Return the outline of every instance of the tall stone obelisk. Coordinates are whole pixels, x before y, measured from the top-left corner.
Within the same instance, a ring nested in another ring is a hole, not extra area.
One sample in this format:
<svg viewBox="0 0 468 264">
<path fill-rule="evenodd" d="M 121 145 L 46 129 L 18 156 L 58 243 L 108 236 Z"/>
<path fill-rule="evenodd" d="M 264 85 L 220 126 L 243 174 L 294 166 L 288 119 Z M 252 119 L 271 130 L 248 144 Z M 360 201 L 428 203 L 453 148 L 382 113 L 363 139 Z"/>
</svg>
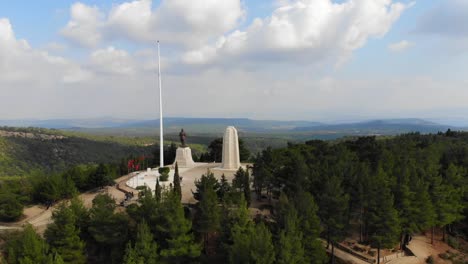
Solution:
<svg viewBox="0 0 468 264">
<path fill-rule="evenodd" d="M 240 158 L 238 138 L 238 134 L 236 128 L 232 126 L 226 128 L 223 139 L 222 162 L 221 168 L 228 170 L 237 170 L 241 166 L 240 162 Z"/>
</svg>

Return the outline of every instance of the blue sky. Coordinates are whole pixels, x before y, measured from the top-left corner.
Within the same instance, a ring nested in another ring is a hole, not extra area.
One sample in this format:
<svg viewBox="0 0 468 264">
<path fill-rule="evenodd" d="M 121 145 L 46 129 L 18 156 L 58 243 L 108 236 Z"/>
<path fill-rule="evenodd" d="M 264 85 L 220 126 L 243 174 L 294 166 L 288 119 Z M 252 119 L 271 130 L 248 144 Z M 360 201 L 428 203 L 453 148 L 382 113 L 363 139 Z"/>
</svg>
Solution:
<svg viewBox="0 0 468 264">
<path fill-rule="evenodd" d="M 0 119 L 77 117 L 84 118 L 107 116 L 130 118 L 152 118 L 157 116 L 156 65 L 155 41 L 161 39 L 165 112 L 168 116 L 207 117 L 248 117 L 258 119 L 298 119 L 323 121 L 418 117 L 454 124 L 468 124 L 468 2 L 463 0 L 334 0 L 240 0 L 86 1 L 0 1 L 0 86 L 3 101 L 0 105 Z"/>
</svg>

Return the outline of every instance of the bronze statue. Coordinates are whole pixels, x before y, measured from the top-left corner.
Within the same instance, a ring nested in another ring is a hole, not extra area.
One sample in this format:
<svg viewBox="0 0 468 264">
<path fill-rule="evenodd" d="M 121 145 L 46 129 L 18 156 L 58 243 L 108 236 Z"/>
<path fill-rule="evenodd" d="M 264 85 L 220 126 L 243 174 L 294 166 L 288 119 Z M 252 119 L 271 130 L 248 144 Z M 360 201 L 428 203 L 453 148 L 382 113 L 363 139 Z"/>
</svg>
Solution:
<svg viewBox="0 0 468 264">
<path fill-rule="evenodd" d="M 182 147 L 186 147 L 186 132 L 185 134 L 184 129 L 181 129 L 181 130 L 179 134 L 180 139 L 181 143 L 181 145 Z"/>
</svg>

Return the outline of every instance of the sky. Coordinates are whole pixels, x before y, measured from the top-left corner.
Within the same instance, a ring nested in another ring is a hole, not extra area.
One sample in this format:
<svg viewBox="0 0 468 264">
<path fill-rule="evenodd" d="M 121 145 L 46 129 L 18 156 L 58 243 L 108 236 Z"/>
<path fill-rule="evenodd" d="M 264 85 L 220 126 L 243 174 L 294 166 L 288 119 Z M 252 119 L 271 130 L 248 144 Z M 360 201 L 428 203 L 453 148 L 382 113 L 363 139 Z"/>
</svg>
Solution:
<svg viewBox="0 0 468 264">
<path fill-rule="evenodd" d="M 327 121 L 341 121 L 383 118 L 422 118 L 453 124 L 468 124 L 468 0 L 212 0 L 60 1 L 0 0 L 0 119 L 37 119 L 113 117 L 118 118 L 149 119 L 159 117 L 156 42 L 160 40 L 164 115 L 174 117 L 244 117 L 258 119 Z"/>
</svg>

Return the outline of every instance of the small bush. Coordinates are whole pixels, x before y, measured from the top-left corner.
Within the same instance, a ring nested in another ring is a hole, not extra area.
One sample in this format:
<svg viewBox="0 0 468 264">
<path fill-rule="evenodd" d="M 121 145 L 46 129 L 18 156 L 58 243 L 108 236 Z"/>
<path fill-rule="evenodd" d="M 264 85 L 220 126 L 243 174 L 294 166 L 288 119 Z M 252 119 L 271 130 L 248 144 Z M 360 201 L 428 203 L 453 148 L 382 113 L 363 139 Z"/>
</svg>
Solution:
<svg viewBox="0 0 468 264">
<path fill-rule="evenodd" d="M 426 260 L 426 263 L 429 264 L 434 264 L 435 262 L 433 256 L 429 256 Z"/>
<path fill-rule="evenodd" d="M 455 249 L 458 249 L 459 247 L 459 243 L 457 239 L 457 238 L 450 236 L 448 236 L 448 238 L 447 242 L 449 246 Z"/>
<path fill-rule="evenodd" d="M 161 174 L 159 178 L 160 181 L 163 182 L 168 181 L 169 175 L 167 174 Z"/>
<path fill-rule="evenodd" d="M 158 171 L 161 175 L 165 174 L 169 174 L 170 170 L 170 168 L 168 167 L 161 167 L 157 169 L 159 170 Z"/>
<path fill-rule="evenodd" d="M 448 253 L 440 253 L 439 256 L 441 259 L 448 260 L 450 257 Z"/>
</svg>

